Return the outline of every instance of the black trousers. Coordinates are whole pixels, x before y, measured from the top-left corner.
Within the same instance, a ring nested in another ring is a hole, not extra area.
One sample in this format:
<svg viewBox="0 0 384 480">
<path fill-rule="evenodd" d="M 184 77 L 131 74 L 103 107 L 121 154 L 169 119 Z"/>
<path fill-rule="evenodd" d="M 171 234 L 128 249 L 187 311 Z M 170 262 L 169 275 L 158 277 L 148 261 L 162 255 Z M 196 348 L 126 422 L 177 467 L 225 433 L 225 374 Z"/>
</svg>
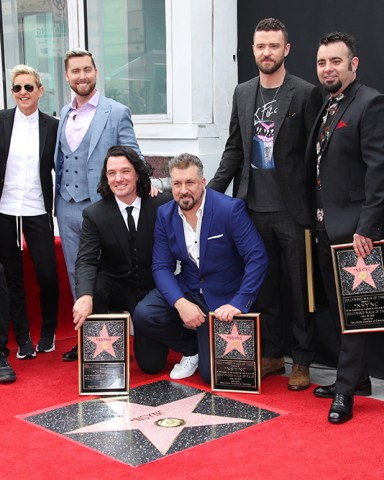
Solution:
<svg viewBox="0 0 384 480">
<path fill-rule="evenodd" d="M 6 282 L 5 273 L 3 265 L 0 262 L 0 325 L 8 325 L 9 321 L 9 294 Z M 9 350 L 4 346 L 0 346 L 0 351 L 4 353 L 8 356 Z"/>
<path fill-rule="evenodd" d="M 356 385 L 362 380 L 369 376 L 366 359 L 366 345 L 367 333 L 341 334 L 341 344 L 338 361 L 336 384 L 336 392 L 348 395 L 353 395 Z M 330 239 L 325 231 L 317 231 L 318 245 L 318 260 L 323 283 L 330 313 L 337 328 L 341 333 L 340 320 L 335 281 L 333 268 Z"/>
<path fill-rule="evenodd" d="M 288 212 L 262 212 L 248 211 L 266 246 L 269 258 L 267 273 L 256 302 L 256 310 L 261 313 L 262 356 L 276 358 L 284 356 L 284 323 L 289 313 L 292 319 L 292 348 L 291 353 L 295 364 L 308 365 L 314 360 L 314 345 L 315 323 L 313 316 L 309 313 L 308 304 L 307 279 L 305 252 L 305 229 L 294 220 Z M 292 308 L 290 313 L 283 311 L 282 300 L 282 287 L 281 282 L 284 270 L 286 272 L 289 292 Z"/>
<path fill-rule="evenodd" d="M 47 214 L 44 215 L 22 217 L 23 234 L 35 269 L 37 281 L 40 289 L 40 304 L 42 320 L 41 331 L 41 337 L 54 335 L 57 324 L 59 289 L 52 217 Z M 9 317 L 13 323 L 16 340 L 19 345 L 25 344 L 29 336 L 29 327 L 26 302 L 24 279 L 24 270 L 22 252 L 17 243 L 17 236 L 16 217 L 0 214 L 0 261 L 4 267 L 10 298 L 10 306 Z M 8 334 L 9 318 L 8 321 L 0 321 L 0 348 L 6 347 L 8 340 Z"/>
<path fill-rule="evenodd" d="M 140 292 L 132 286 L 132 282 L 128 279 L 117 277 L 112 277 L 101 270 L 97 275 L 93 297 L 93 313 L 112 313 L 128 311 L 132 318 L 139 301 L 145 296 L 146 292 Z M 136 360 L 143 371 L 150 374 L 157 373 L 165 367 L 168 353 L 168 348 L 157 341 L 150 338 L 145 335 L 137 328 L 135 328 L 134 335 L 134 348 Z"/>
</svg>

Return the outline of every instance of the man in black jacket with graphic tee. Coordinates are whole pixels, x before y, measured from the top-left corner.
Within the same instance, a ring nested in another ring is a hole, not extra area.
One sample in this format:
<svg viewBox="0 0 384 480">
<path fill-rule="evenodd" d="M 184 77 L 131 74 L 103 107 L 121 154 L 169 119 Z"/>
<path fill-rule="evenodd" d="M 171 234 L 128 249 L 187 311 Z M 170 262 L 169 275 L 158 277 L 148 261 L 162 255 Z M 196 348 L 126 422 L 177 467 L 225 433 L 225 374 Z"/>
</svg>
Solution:
<svg viewBox="0 0 384 480">
<path fill-rule="evenodd" d="M 154 197 L 149 196 L 151 186 L 150 179 L 150 168 L 133 149 L 125 146 L 114 146 L 109 149 L 105 159 L 98 190 L 103 199 L 84 209 L 79 251 L 75 266 L 75 275 L 76 301 L 73 308 L 74 327 L 78 330 L 90 313 L 102 313 L 128 311 L 132 315 L 137 304 L 155 285 L 151 272 L 154 228 L 158 207 L 171 199 L 171 194 L 164 193 Z M 151 354 L 160 357 L 156 351 L 165 347 L 141 336 L 136 330 L 134 337 L 134 351 L 145 352 L 142 358 L 147 358 L 151 365 Z M 164 365 L 157 365 L 158 369 L 162 369 Z"/>
<path fill-rule="evenodd" d="M 351 243 L 361 263 L 373 249 L 373 241 L 383 239 L 384 207 L 384 95 L 377 91 L 362 84 L 356 75 L 358 64 L 353 36 L 342 32 L 333 32 L 324 36 L 320 41 L 317 57 L 317 72 L 319 80 L 329 94 L 318 116 L 308 142 L 307 160 L 313 208 L 318 240 L 318 260 L 330 311 L 335 323 L 339 325 L 339 314 L 330 245 Z M 353 395 L 371 395 L 371 384 L 368 374 L 365 354 L 367 333 L 342 334 L 338 364 L 336 384 L 318 387 L 314 391 L 315 396 L 323 398 L 333 398 L 328 419 L 331 423 L 344 423 L 353 417 Z"/>
<path fill-rule="evenodd" d="M 283 323 L 287 314 L 282 309 L 281 282 L 284 263 L 290 289 L 293 345 L 292 346 L 293 368 L 287 387 L 292 390 L 303 390 L 310 386 L 309 366 L 314 357 L 314 322 L 309 313 L 307 293 L 307 277 L 305 257 L 305 227 L 311 223 L 307 203 L 305 177 L 305 151 L 308 135 L 322 103 L 320 89 L 285 71 L 284 60 L 290 50 L 286 27 L 278 20 L 270 18 L 260 21 L 256 27 L 253 40 L 253 52 L 260 75 L 236 87 L 234 94 L 229 136 L 218 170 L 207 186 L 223 192 L 235 178 L 235 195 L 247 202 L 249 213 L 264 241 L 268 251 L 269 263 L 266 277 L 257 301 L 257 308 L 261 313 L 262 359 L 262 377 L 285 372 Z"/>
</svg>

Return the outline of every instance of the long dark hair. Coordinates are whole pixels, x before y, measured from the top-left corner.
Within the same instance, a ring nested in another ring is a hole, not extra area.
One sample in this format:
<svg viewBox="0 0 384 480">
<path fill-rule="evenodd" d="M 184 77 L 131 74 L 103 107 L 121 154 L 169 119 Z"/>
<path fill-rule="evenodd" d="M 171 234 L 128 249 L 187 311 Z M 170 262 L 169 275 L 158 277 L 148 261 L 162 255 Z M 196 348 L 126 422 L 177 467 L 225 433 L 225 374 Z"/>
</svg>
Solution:
<svg viewBox="0 0 384 480">
<path fill-rule="evenodd" d="M 114 196 L 109 186 L 106 174 L 107 168 L 107 163 L 109 158 L 123 156 L 132 164 L 138 176 L 137 187 L 137 195 L 142 198 L 148 196 L 150 191 L 151 185 L 150 177 L 153 171 L 153 169 L 146 161 L 141 159 L 137 153 L 132 148 L 125 146 L 111 146 L 107 152 L 101 174 L 100 181 L 98 185 L 97 191 L 104 199 L 111 198 Z"/>
</svg>

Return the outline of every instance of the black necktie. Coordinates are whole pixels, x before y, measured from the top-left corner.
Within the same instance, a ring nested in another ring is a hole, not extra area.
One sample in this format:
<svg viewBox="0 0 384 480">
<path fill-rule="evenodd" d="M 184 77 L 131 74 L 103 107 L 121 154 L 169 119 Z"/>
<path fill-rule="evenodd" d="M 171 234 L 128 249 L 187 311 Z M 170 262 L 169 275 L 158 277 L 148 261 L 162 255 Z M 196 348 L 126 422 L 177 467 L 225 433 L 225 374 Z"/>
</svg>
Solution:
<svg viewBox="0 0 384 480">
<path fill-rule="evenodd" d="M 132 236 L 134 236 L 136 232 L 136 229 L 134 219 L 132 215 L 133 206 L 128 206 L 130 207 L 126 207 L 127 214 L 128 224 L 129 231 Z"/>
</svg>

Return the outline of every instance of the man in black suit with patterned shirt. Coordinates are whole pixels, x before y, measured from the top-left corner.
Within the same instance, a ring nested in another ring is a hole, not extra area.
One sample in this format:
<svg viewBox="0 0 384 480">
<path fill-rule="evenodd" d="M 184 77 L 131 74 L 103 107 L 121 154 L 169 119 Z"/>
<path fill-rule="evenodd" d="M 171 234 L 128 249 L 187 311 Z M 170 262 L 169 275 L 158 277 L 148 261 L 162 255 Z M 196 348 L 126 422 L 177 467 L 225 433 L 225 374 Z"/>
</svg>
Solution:
<svg viewBox="0 0 384 480">
<path fill-rule="evenodd" d="M 317 56 L 317 74 L 328 95 L 315 123 L 308 142 L 307 157 L 310 187 L 318 240 L 318 261 L 330 312 L 336 325 L 340 324 L 330 245 L 352 243 L 357 256 L 363 259 L 373 250 L 373 241 L 382 239 L 384 231 L 384 139 L 383 131 L 384 117 L 384 94 L 362 84 L 356 73 L 359 64 L 353 37 L 345 32 L 331 32 L 320 40 Z M 314 391 L 315 396 L 323 398 L 334 398 L 327 419 L 332 423 L 344 423 L 352 418 L 354 395 L 371 395 L 371 383 L 368 372 L 365 352 L 368 333 L 342 334 L 336 381 L 334 384 L 317 387 Z"/>
</svg>

